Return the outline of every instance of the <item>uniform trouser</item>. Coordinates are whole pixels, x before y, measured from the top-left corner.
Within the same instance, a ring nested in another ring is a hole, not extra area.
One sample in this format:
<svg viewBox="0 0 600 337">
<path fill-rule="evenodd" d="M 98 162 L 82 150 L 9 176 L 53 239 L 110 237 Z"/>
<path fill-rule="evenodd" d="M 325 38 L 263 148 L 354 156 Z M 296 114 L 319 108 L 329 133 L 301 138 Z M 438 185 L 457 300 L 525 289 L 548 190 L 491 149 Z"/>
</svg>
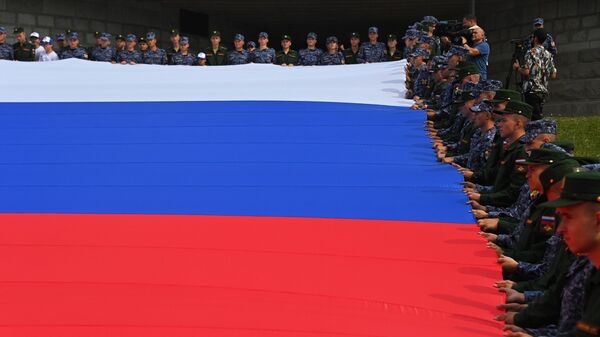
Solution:
<svg viewBox="0 0 600 337">
<path fill-rule="evenodd" d="M 531 121 L 542 119 L 543 117 L 543 107 L 545 99 L 545 95 L 541 93 L 526 92 L 524 95 L 525 102 L 533 107 L 532 117 Z"/>
</svg>

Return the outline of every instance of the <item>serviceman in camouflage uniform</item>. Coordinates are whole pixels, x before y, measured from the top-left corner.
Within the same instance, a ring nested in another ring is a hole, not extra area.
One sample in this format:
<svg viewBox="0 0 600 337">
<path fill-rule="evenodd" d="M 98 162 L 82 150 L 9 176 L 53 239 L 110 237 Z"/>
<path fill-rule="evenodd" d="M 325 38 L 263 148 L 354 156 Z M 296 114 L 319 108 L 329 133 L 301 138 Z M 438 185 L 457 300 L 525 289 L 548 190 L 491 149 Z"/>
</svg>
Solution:
<svg viewBox="0 0 600 337">
<path fill-rule="evenodd" d="M 569 250 L 580 256 L 571 265 L 568 271 L 563 277 L 559 277 L 537 300 L 530 302 L 528 307 L 518 312 L 511 311 L 496 318 L 507 322 L 507 329 L 517 332 L 506 335 L 515 336 L 593 336 L 597 334 L 600 321 L 600 296 L 598 292 L 598 267 L 600 263 L 596 254 L 599 250 L 597 239 L 598 233 L 598 219 L 600 215 L 600 174 L 596 172 L 567 173 L 562 191 L 559 198 L 540 205 L 544 207 L 556 207 L 561 219 L 557 232 L 564 237 Z M 522 302 L 526 300 L 524 293 L 507 292 L 507 301 Z M 558 173 L 555 178 L 555 183 L 560 183 L 562 179 Z"/>
<path fill-rule="evenodd" d="M 250 56 L 252 52 L 253 53 L 256 48 L 256 43 L 253 41 L 249 41 L 247 44 L 247 52 L 249 53 L 249 57 Z"/>
<path fill-rule="evenodd" d="M 531 280 L 541 277 L 550 265 L 556 253 L 557 242 L 554 236 L 557 220 L 554 210 L 538 206 L 543 202 L 558 197 L 559 192 L 542 183 L 540 172 L 545 172 L 554 163 L 566 160 L 564 153 L 551 150 L 534 149 L 528 159 L 524 160 L 520 163 L 529 166 L 527 176 L 528 182 L 533 192 L 531 194 L 532 204 L 519 218 L 518 225 L 510 235 L 483 233 L 482 234 L 496 250 L 500 258 L 499 262 L 502 266 L 505 278 L 516 281 Z M 575 161 L 564 162 L 572 169 L 579 167 L 579 163 Z"/>
<path fill-rule="evenodd" d="M 240 34 L 236 34 L 234 37 L 234 49 L 228 53 L 228 64 L 233 65 L 246 64 L 250 62 L 250 57 L 249 52 L 244 49 L 244 43 L 245 39 L 244 35 Z"/>
<path fill-rule="evenodd" d="M 177 29 L 171 29 L 170 31 L 170 35 L 171 47 L 166 50 L 167 56 L 168 64 L 174 64 L 172 61 L 173 55 L 174 55 L 180 51 L 180 42 L 181 38 L 179 33 Z"/>
<path fill-rule="evenodd" d="M 154 32 L 148 32 L 146 35 L 146 41 L 148 45 L 148 49 L 144 52 L 142 57 L 142 61 L 144 64 L 167 65 L 167 57 L 166 52 L 162 49 L 158 48 L 157 43 L 156 36 Z"/>
<path fill-rule="evenodd" d="M 122 34 L 118 34 L 115 38 L 115 46 L 114 48 L 116 53 L 118 54 L 118 52 L 123 51 L 126 49 L 126 36 L 125 36 Z"/>
<path fill-rule="evenodd" d="M 204 53 L 206 54 L 206 64 L 210 66 L 218 66 L 227 64 L 227 48 L 221 45 L 221 36 L 220 32 L 215 30 L 211 32 L 210 36 L 211 46 L 205 49 Z"/>
<path fill-rule="evenodd" d="M 316 47 L 317 43 L 317 34 L 313 32 L 309 32 L 307 36 L 306 42 L 308 47 L 299 51 L 299 65 L 305 66 L 309 66 L 318 65 L 321 56 L 323 52 L 322 50 Z"/>
<path fill-rule="evenodd" d="M 524 145 L 519 141 L 525 134 L 525 126 L 531 117 L 532 109 L 530 105 L 520 102 L 514 102 L 510 101 L 507 105 L 504 111 L 495 110 L 502 115 L 502 121 L 499 129 L 500 135 L 504 140 L 503 150 L 500 156 L 500 164 L 494 180 L 492 191 L 483 193 L 472 192 L 468 193 L 469 199 L 477 201 L 480 205 L 504 206 L 508 206 L 514 203 L 518 196 L 520 188 L 525 182 L 525 170 L 520 170 L 515 160 L 527 157 L 526 156 Z"/>
<path fill-rule="evenodd" d="M 431 38 L 430 45 L 431 56 L 436 56 L 441 54 L 441 42 L 439 37 L 434 35 L 436 27 L 439 23 L 438 19 L 432 16 L 425 16 L 421 23 L 423 31 L 427 34 L 427 36 Z"/>
<path fill-rule="evenodd" d="M 94 31 L 95 43 L 93 46 L 91 46 L 84 48 L 91 59 L 94 52 L 97 48 L 100 48 L 101 44 L 101 38 L 102 32 L 96 31 L 95 33 Z"/>
<path fill-rule="evenodd" d="M 523 212 L 532 205 L 530 196 L 531 192 L 529 185 L 526 182 L 521 189 L 518 199 L 513 205 L 506 207 L 482 206 L 475 202 L 472 203 L 474 216 L 479 219 L 478 223 L 484 231 L 500 234 L 504 233 L 509 234 L 514 228 Z M 541 148 L 544 143 L 534 140 L 539 139 L 549 140 L 556 136 L 556 120 L 539 120 L 530 122 L 526 125 L 526 133 L 522 140 L 525 144 L 526 150 L 528 151 Z M 570 156 L 564 149 L 557 147 L 553 147 L 555 151 L 563 152 Z M 475 189 L 480 192 L 484 190 L 481 187 Z"/>
<path fill-rule="evenodd" d="M 403 59 L 403 57 L 402 53 L 397 47 L 398 42 L 397 40 L 397 36 L 394 34 L 389 34 L 387 38 L 387 42 L 386 59 L 388 61 L 397 61 Z"/>
<path fill-rule="evenodd" d="M 425 34 L 427 33 L 421 32 L 420 33 L 420 37 L 418 38 L 419 44 L 419 48 L 427 49 L 431 54 L 431 44 L 433 43 L 433 39 L 430 37 Z"/>
<path fill-rule="evenodd" d="M 408 60 L 410 54 L 411 54 L 415 51 L 418 46 L 418 31 L 413 29 L 408 29 L 402 39 L 404 43 L 403 52 L 403 57 L 407 59 Z"/>
<path fill-rule="evenodd" d="M 7 34 L 7 30 L 3 27 L 0 26 L 0 60 L 13 60 L 14 58 L 13 50 L 11 45 L 10 45 L 6 42 Z"/>
<path fill-rule="evenodd" d="M 18 27 L 14 29 L 15 38 L 17 41 L 12 45 L 14 60 L 19 61 L 34 61 L 35 53 L 35 47 L 31 43 L 27 41 L 26 34 L 23 28 Z"/>
<path fill-rule="evenodd" d="M 451 79 L 450 74 L 447 70 L 448 66 L 447 61 L 447 57 L 439 55 L 434 57 L 431 64 L 431 68 L 429 71 L 431 75 L 430 80 L 434 83 L 433 87 L 426 91 L 423 97 L 415 100 L 415 105 L 413 105 L 413 109 L 429 109 L 428 114 L 434 115 L 433 110 L 438 110 L 441 94 L 450 83 Z"/>
<path fill-rule="evenodd" d="M 486 154 L 491 149 L 496 138 L 497 130 L 494 123 L 493 110 L 494 108 L 492 104 L 485 102 L 479 104 L 472 107 L 471 110 L 474 114 L 474 125 L 477 129 L 474 134 L 470 143 L 470 148 L 468 154 L 459 155 L 452 158 L 447 158 L 444 162 L 452 162 L 459 166 L 466 167 L 472 170 L 484 169 L 487 158 Z"/>
<path fill-rule="evenodd" d="M 542 189 L 541 181 L 539 180 L 540 172 L 542 172 L 550 165 L 550 161 L 555 159 L 560 160 L 566 158 L 560 152 L 537 149 L 533 149 L 528 159 L 533 164 L 527 165 L 532 168 L 527 177 L 527 185 L 530 192 L 527 196 L 527 206 L 521 213 L 517 214 L 516 223 L 509 230 L 505 231 L 498 228 L 496 231 L 484 230 L 486 239 L 497 247 L 497 252 L 514 251 L 519 243 L 527 225 L 533 224 L 533 221 L 527 222 L 531 217 L 532 211 L 535 211 L 535 207 L 545 200 L 540 200 Z M 526 165 L 525 160 L 521 160 L 521 164 Z M 495 235 L 486 235 L 490 233 Z"/>
<path fill-rule="evenodd" d="M 252 62 L 256 63 L 271 64 L 275 63 L 276 59 L 276 53 L 274 49 L 268 46 L 269 39 L 269 35 L 265 32 L 260 32 L 258 40 L 259 46 L 252 54 Z"/>
<path fill-rule="evenodd" d="M 498 159 L 503 147 L 503 142 L 501 138 L 497 137 L 498 138 L 489 154 L 488 163 L 486 163 L 486 168 L 483 170 L 472 171 L 465 168 L 461 170 L 466 180 L 470 180 L 481 186 L 485 186 L 492 185 L 494 181 L 498 164 Z M 497 127 L 502 117 L 503 116 L 499 113 L 504 110 L 509 102 L 521 101 L 521 94 L 517 91 L 505 89 L 500 89 L 495 92 L 494 99 L 489 102 L 495 106 L 494 115 Z M 487 189 L 472 189 L 470 190 L 483 191 Z M 472 63 L 471 66 L 477 69 Z"/>
<path fill-rule="evenodd" d="M 345 64 L 355 64 L 359 63 L 357 58 L 360 47 L 360 35 L 355 32 L 351 34 L 350 41 L 350 48 L 347 48 L 343 50 L 343 54 L 345 59 Z"/>
<path fill-rule="evenodd" d="M 144 61 L 144 54 L 148 51 L 149 47 L 145 37 L 143 36 L 138 39 L 138 43 L 139 49 L 142 59 L 142 64 Z"/>
<path fill-rule="evenodd" d="M 123 64 L 135 64 L 142 63 L 142 53 L 136 49 L 137 37 L 133 34 L 128 34 L 126 38 L 126 49 L 121 51 L 117 52 L 117 62 Z"/>
<path fill-rule="evenodd" d="M 100 46 L 96 47 L 93 51 L 90 59 L 94 61 L 105 62 L 116 62 L 116 52 L 114 48 L 110 46 L 110 34 L 106 33 L 101 33 L 100 38 Z"/>
<path fill-rule="evenodd" d="M 291 41 L 291 36 L 287 35 L 282 35 L 281 42 L 282 49 L 276 53 L 276 64 L 284 66 L 293 66 L 298 64 L 299 59 L 299 55 L 297 51 L 291 49 L 292 42 Z"/>
<path fill-rule="evenodd" d="M 600 235 L 600 228 L 598 224 L 600 217 L 600 172 L 582 172 L 568 174 L 565 178 L 564 188 L 559 199 L 542 206 L 555 207 L 561 218 L 558 232 L 564 237 L 568 247 L 575 254 L 588 257 L 594 267 L 585 285 L 584 294 L 584 300 L 577 305 L 584 307 L 582 317 L 576 322 L 575 329 L 563 336 L 570 337 L 596 336 L 600 330 L 600 243 L 597 239 Z"/>
<path fill-rule="evenodd" d="M 190 50 L 189 38 L 184 36 L 180 37 L 179 44 L 179 51 L 172 56 L 171 63 L 173 65 L 186 65 L 191 66 L 196 64 L 197 62 L 196 58 L 196 54 Z"/>
<path fill-rule="evenodd" d="M 427 61 L 429 58 L 429 51 L 425 49 L 418 48 L 411 55 L 411 65 L 410 78 L 414 79 L 412 91 L 414 96 L 418 98 L 422 97 L 425 93 L 429 86 L 433 84 L 429 82 L 430 76 L 429 69 L 427 65 Z"/>
<path fill-rule="evenodd" d="M 62 59 L 78 58 L 79 59 L 89 59 L 89 56 L 84 48 L 79 47 L 79 36 L 77 32 L 71 32 L 68 36 L 68 46 L 61 52 L 60 57 Z"/>
<path fill-rule="evenodd" d="M 368 31 L 369 41 L 362 43 L 360 48 L 359 53 L 357 58 L 359 63 L 373 63 L 382 62 L 386 61 L 386 55 L 385 46 L 382 42 L 378 42 L 378 27 L 370 27 Z"/>
<path fill-rule="evenodd" d="M 319 65 L 337 65 L 344 64 L 344 57 L 342 53 L 338 49 L 338 40 L 336 36 L 331 36 L 326 39 L 327 51 L 322 54 L 319 61 Z"/>
<path fill-rule="evenodd" d="M 450 68 L 455 68 L 458 64 L 460 62 L 465 60 L 468 55 L 468 49 L 464 48 L 465 47 L 453 45 L 449 50 L 447 54 L 446 55 L 448 58 L 448 64 Z"/>
<path fill-rule="evenodd" d="M 64 33 L 58 33 L 55 35 L 56 39 L 56 47 L 55 51 L 59 57 L 60 58 L 62 52 L 67 45 L 66 42 L 66 37 Z"/>
<path fill-rule="evenodd" d="M 551 53 L 554 58 L 556 58 L 557 50 L 555 42 L 551 34 L 547 32 L 547 37 L 542 45 L 545 49 Z M 535 30 L 540 29 L 544 29 L 544 18 L 535 18 L 533 21 L 533 29 Z M 530 35 L 527 40 L 524 44 L 526 51 L 528 51 L 533 47 L 532 42 L 533 35 Z"/>
</svg>

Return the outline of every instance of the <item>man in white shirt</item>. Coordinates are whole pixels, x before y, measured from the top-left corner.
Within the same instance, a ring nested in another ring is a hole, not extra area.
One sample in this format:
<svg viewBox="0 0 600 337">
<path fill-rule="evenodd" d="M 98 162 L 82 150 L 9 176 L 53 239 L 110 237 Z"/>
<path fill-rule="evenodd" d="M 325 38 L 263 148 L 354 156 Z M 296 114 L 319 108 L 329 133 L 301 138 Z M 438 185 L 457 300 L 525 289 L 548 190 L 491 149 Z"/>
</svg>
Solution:
<svg viewBox="0 0 600 337">
<path fill-rule="evenodd" d="M 39 56 L 38 61 L 44 62 L 51 61 L 58 61 L 59 59 L 57 53 L 53 51 L 53 42 L 51 37 L 47 36 L 42 39 L 41 44 L 42 49 L 43 47 L 43 51 Z"/>
<path fill-rule="evenodd" d="M 34 45 L 35 49 L 35 53 L 34 60 L 38 62 L 40 55 L 44 52 L 44 48 L 40 45 L 40 37 L 39 33 L 35 32 L 30 33 L 30 43 Z"/>
</svg>

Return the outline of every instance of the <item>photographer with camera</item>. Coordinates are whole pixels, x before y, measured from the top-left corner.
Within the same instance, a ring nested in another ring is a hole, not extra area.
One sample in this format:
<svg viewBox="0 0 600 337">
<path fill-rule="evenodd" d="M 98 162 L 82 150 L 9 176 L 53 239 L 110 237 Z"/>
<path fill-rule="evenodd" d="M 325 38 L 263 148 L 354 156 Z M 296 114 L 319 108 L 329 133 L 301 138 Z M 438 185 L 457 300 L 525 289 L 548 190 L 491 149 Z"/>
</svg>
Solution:
<svg viewBox="0 0 600 337">
<path fill-rule="evenodd" d="M 547 34 L 544 29 L 536 29 L 532 35 L 531 43 L 533 47 L 525 54 L 523 65 L 517 59 L 513 65 L 513 69 L 517 70 L 523 78 L 523 83 L 522 90 L 525 102 L 529 104 L 533 107 L 532 120 L 538 120 L 543 118 L 543 105 L 548 94 L 548 82 L 549 78 L 556 79 L 557 75 L 557 71 L 554 64 L 552 54 L 545 49 L 543 45 L 547 38 Z"/>
<path fill-rule="evenodd" d="M 478 68 L 480 72 L 481 80 L 487 80 L 487 72 L 488 60 L 490 51 L 490 47 L 485 38 L 485 33 L 483 29 L 479 26 L 475 26 L 469 29 L 472 31 L 472 47 L 469 45 L 467 40 L 463 38 L 463 46 L 468 49 L 469 52 L 468 61 L 474 63 Z"/>
</svg>

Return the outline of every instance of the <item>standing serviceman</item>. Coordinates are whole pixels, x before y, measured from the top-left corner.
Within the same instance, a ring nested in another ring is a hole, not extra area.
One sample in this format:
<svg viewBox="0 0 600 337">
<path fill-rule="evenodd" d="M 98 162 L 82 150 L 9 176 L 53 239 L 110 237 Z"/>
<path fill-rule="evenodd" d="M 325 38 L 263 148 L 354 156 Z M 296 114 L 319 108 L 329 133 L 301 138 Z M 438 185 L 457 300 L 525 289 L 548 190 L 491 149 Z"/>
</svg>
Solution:
<svg viewBox="0 0 600 337">
<path fill-rule="evenodd" d="M 101 33 L 100 38 L 100 45 L 94 49 L 91 55 L 91 60 L 95 61 L 104 62 L 111 62 L 116 63 L 116 52 L 114 48 L 110 44 L 110 40 L 111 36 L 107 33 Z"/>
<path fill-rule="evenodd" d="M 387 39 L 387 43 L 386 58 L 387 61 L 397 61 L 402 59 L 403 57 L 402 53 L 397 47 L 398 42 L 397 40 L 397 36 L 394 34 L 390 34 Z"/>
<path fill-rule="evenodd" d="M 115 46 L 114 48 L 116 53 L 117 53 L 126 49 L 126 36 L 125 36 L 122 34 L 118 34 L 115 38 Z"/>
<path fill-rule="evenodd" d="M 180 42 L 181 38 L 179 32 L 175 29 L 171 29 L 170 31 L 170 35 L 171 47 L 166 50 L 168 63 L 173 65 L 172 61 L 173 55 L 174 55 L 180 51 Z"/>
<path fill-rule="evenodd" d="M 126 46 L 125 50 L 119 51 L 117 53 L 117 62 L 121 64 L 135 64 L 142 63 L 142 53 L 136 49 L 137 37 L 133 34 L 128 34 L 126 38 Z"/>
<path fill-rule="evenodd" d="M 308 47 L 299 51 L 299 65 L 305 66 L 309 66 L 318 65 L 321 56 L 323 52 L 321 49 L 317 48 L 317 34 L 313 32 L 309 32 L 307 36 L 306 42 Z"/>
<path fill-rule="evenodd" d="M 205 49 L 206 60 L 206 64 L 210 66 L 218 66 L 227 64 L 227 48 L 221 45 L 221 33 L 215 30 L 211 32 L 210 36 L 211 46 Z"/>
<path fill-rule="evenodd" d="M 359 51 L 358 58 L 358 63 L 371 63 L 382 62 L 386 61 L 386 50 L 385 46 L 382 42 L 378 42 L 378 27 L 369 27 L 368 33 L 369 41 L 362 43 Z"/>
<path fill-rule="evenodd" d="M 14 60 L 19 61 L 34 61 L 35 53 L 35 48 L 32 44 L 27 41 L 25 32 L 23 28 L 18 27 L 13 30 L 15 37 L 16 41 L 12 47 L 14 55 Z"/>
<path fill-rule="evenodd" d="M 148 45 L 148 49 L 143 53 L 143 63 L 147 64 L 151 64 L 166 65 L 167 63 L 167 56 L 166 52 L 162 49 L 158 48 L 157 43 L 156 36 L 154 32 L 148 32 L 146 36 L 146 41 Z"/>
<path fill-rule="evenodd" d="M 227 62 L 231 65 L 235 65 L 246 64 L 250 62 L 250 53 L 244 49 L 245 36 L 239 33 L 234 36 L 234 50 L 230 51 L 227 56 Z"/>
<path fill-rule="evenodd" d="M 68 40 L 68 46 L 61 52 L 60 57 L 62 59 L 71 59 L 69 58 L 85 59 L 85 60 L 89 59 L 89 55 L 85 49 L 79 46 L 79 33 L 71 31 L 67 36 Z"/>
<path fill-rule="evenodd" d="M 7 35 L 7 31 L 5 27 L 0 27 L 0 60 L 13 60 L 14 58 L 13 47 L 6 42 Z"/>
<path fill-rule="evenodd" d="M 333 36 L 329 36 L 326 41 L 327 47 L 327 51 L 322 54 L 319 63 L 321 65 L 339 65 L 344 64 L 344 56 L 339 50 L 337 37 Z"/>
<path fill-rule="evenodd" d="M 357 58 L 360 47 L 360 37 L 359 33 L 355 32 L 354 31 L 351 35 L 350 40 L 350 48 L 348 48 L 344 49 L 343 54 L 345 58 L 345 64 L 355 64 L 359 63 Z"/>
<path fill-rule="evenodd" d="M 555 42 L 551 34 L 547 33 L 546 39 L 542 45 L 545 49 L 551 53 L 554 58 L 556 58 L 557 50 Z M 534 31 L 538 29 L 544 29 L 544 19 L 540 17 L 533 20 L 533 27 Z M 525 43 L 525 47 L 528 52 L 533 46 L 532 41 L 533 35 L 530 35 L 528 39 Z"/>
<path fill-rule="evenodd" d="M 197 62 L 195 53 L 191 52 L 190 49 L 189 41 L 188 37 L 182 36 L 179 41 L 179 51 L 172 56 L 170 64 L 175 65 L 195 65 Z"/>
<path fill-rule="evenodd" d="M 282 50 L 278 51 L 276 55 L 276 64 L 284 66 L 293 66 L 298 64 L 299 56 L 297 51 L 291 49 L 292 44 L 290 35 L 283 35 L 281 41 Z"/>
<path fill-rule="evenodd" d="M 269 39 L 269 35 L 265 32 L 261 32 L 258 39 L 259 47 L 253 52 L 252 57 L 252 62 L 257 63 L 273 64 L 276 60 L 276 53 L 274 49 L 268 46 Z"/>
</svg>

